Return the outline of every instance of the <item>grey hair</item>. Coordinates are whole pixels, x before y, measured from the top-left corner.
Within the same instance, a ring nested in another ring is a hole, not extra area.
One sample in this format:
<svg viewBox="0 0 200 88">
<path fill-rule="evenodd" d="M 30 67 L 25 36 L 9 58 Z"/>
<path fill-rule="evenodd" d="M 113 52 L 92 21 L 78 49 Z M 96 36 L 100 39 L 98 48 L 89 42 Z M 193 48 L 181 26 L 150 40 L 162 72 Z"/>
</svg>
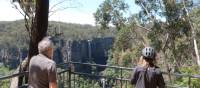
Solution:
<svg viewBox="0 0 200 88">
<path fill-rule="evenodd" d="M 39 53 L 45 53 L 48 49 L 53 47 L 53 44 L 51 40 L 50 41 L 50 37 L 44 37 L 38 44 L 38 49 Z"/>
</svg>

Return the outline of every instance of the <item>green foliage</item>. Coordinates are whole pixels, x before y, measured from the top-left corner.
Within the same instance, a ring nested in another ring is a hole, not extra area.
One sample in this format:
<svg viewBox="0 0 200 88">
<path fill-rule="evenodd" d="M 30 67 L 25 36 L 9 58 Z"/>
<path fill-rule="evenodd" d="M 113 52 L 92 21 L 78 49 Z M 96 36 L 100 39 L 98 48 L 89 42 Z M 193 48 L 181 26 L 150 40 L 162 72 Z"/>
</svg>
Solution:
<svg viewBox="0 0 200 88">
<path fill-rule="evenodd" d="M 100 88 L 99 83 L 98 85 L 98 81 L 93 78 L 92 80 L 92 78 L 82 77 L 80 76 L 79 78 L 75 79 L 76 84 L 75 82 L 76 85 L 72 85 L 78 88 L 91 88 L 95 87 L 96 88 Z M 72 82 L 73 84 L 73 81 Z"/>
<path fill-rule="evenodd" d="M 3 88 L 9 88 L 10 82 L 11 81 L 7 79 L 5 80 L 0 80 L 0 86 Z"/>
<path fill-rule="evenodd" d="M 68 23 L 56 22 L 49 22 L 49 27 L 48 34 L 53 36 L 57 34 L 61 33 L 61 38 L 62 36 L 64 40 L 81 40 L 95 38 L 99 37 L 98 34 L 98 28 L 95 26 L 88 25 L 72 24 Z M 105 33 L 105 35 L 101 37 L 111 37 L 115 35 L 115 33 L 114 29 L 109 30 L 105 31 L 104 35 Z"/>
<path fill-rule="evenodd" d="M 138 31 L 137 27 L 135 27 L 135 23 L 133 22 L 128 24 L 127 23 L 126 27 L 124 27 L 120 30 L 118 32 L 115 38 L 114 44 L 113 45 L 113 49 L 111 55 L 112 56 L 110 62 L 109 61 L 107 62 L 114 64 L 112 65 L 116 65 L 132 67 L 132 65 L 137 63 L 137 59 L 141 56 L 139 56 L 140 54 L 140 50 L 142 47 L 143 46 L 141 40 L 137 31 Z"/>
<path fill-rule="evenodd" d="M 191 12 L 190 14 L 192 23 L 193 23 L 196 33 L 196 37 L 198 45 L 198 49 L 200 46 L 200 37 L 199 39 L 200 35 L 200 7 L 196 7 L 198 8 L 194 8 Z"/>
<path fill-rule="evenodd" d="M 146 45 L 154 46 L 158 52 L 161 52 L 161 58 L 162 62 L 158 63 L 163 67 L 169 64 L 171 66 L 178 66 L 180 73 L 199 74 L 199 67 L 195 67 L 196 62 L 195 63 L 196 59 L 194 55 L 193 43 L 191 39 L 192 37 L 191 25 L 189 25 L 189 20 L 186 16 L 185 10 L 183 9 L 183 5 L 182 1 L 172 0 L 135 0 L 135 3 L 141 7 L 142 9 L 138 14 L 134 14 L 129 20 L 127 24 L 119 30 L 115 38 L 113 49 L 108 60 L 109 65 L 114 65 L 130 67 L 132 65 L 136 65 L 137 60 L 140 56 L 140 52 L 143 46 L 142 44 L 143 40 L 148 41 Z M 189 9 L 190 15 L 192 19 L 193 24 L 196 30 L 197 37 L 197 41 L 200 41 L 198 37 L 200 36 L 199 25 L 200 20 L 199 19 L 200 8 L 190 9 L 193 8 L 193 0 L 186 0 L 186 8 Z M 183 87 L 187 86 L 188 82 L 188 77 L 176 77 L 175 84 Z M 109 76 L 119 77 L 120 71 L 107 68 L 103 73 Z M 191 88 L 199 88 L 199 79 L 192 78 L 191 83 Z M 124 72 L 124 77 L 131 74 L 130 72 Z M 179 66 L 189 66 L 185 68 Z M 141 25 L 142 27 L 138 27 Z M 194 67 L 190 67 L 190 66 L 194 66 Z"/>
<path fill-rule="evenodd" d="M 99 7 L 97 10 L 94 14 L 94 15 L 96 22 L 97 25 L 100 25 L 101 28 L 99 29 L 104 30 L 109 28 L 109 24 L 111 23 L 115 26 L 117 30 L 120 30 L 125 24 L 126 19 L 123 15 L 126 10 L 128 9 L 128 5 L 122 0 L 105 0 Z"/>
<path fill-rule="evenodd" d="M 2 64 L 1 62 L 0 71 L 0 75 L 3 76 L 8 74 L 10 70 L 2 65 Z"/>
<path fill-rule="evenodd" d="M 123 57 L 122 60 L 121 64 L 122 62 L 122 66 L 129 67 L 131 67 L 133 65 L 129 63 L 132 62 L 132 53 L 131 52 L 127 52 Z"/>
<path fill-rule="evenodd" d="M 162 57 L 167 64 L 174 64 L 179 66 L 186 65 L 186 66 L 196 64 L 195 60 L 194 55 L 193 45 L 191 40 L 192 36 L 191 29 L 191 25 L 189 25 L 189 20 L 186 16 L 185 10 L 183 9 L 183 5 L 182 0 L 135 0 L 135 3 L 141 7 L 141 11 L 137 14 L 132 15 L 127 24 L 127 18 L 123 15 L 128 9 L 129 6 L 122 0 L 105 0 L 99 7 L 94 14 L 97 26 L 100 26 L 100 30 L 96 26 L 73 24 L 67 24 L 59 22 L 49 22 L 49 26 L 48 35 L 60 35 L 65 40 L 77 40 L 88 39 L 96 37 L 99 37 L 98 34 L 100 32 L 104 35 L 100 37 L 108 37 L 116 35 L 113 48 L 111 51 L 110 56 L 108 60 L 108 65 L 116 65 L 130 67 L 137 64 L 137 61 L 140 56 L 140 52 L 143 46 L 144 39 L 148 41 L 148 45 L 155 47 L 158 52 L 161 51 L 164 57 Z M 22 21 L 18 21 L 16 22 L 0 22 L 0 49 L 14 47 L 27 48 L 29 39 L 27 39 L 27 32 L 25 31 L 24 22 Z M 190 13 L 191 19 L 196 30 L 198 44 L 200 45 L 200 28 L 200 15 L 200 8 L 191 9 L 193 6 L 193 0 L 186 0 L 186 8 L 190 9 Z M 125 78 L 129 78 L 131 73 L 130 71 L 125 71 L 121 74 L 121 69 L 115 69 L 115 70 L 107 68 L 103 73 L 104 75 L 114 77 L 119 77 L 122 75 Z M 181 73 L 192 74 L 200 74 L 198 67 L 195 66 L 191 67 L 179 67 Z M 98 87 L 97 83 L 86 79 L 87 78 L 80 78 L 81 86 L 77 86 L 80 88 L 86 87 L 87 88 L 94 87 L 92 86 Z M 188 78 L 183 77 L 179 77 L 174 81 L 176 85 L 187 86 L 188 82 Z M 192 78 L 191 82 L 192 88 L 200 88 L 199 79 Z M 23 7 L 25 11 L 29 11 L 31 7 L 24 5 L 26 7 Z M 117 30 L 117 36 L 114 28 L 109 28 L 110 24 L 114 26 Z M 136 27 L 136 23 L 143 26 L 148 28 Z M 4 68 L 2 72 L 6 71 Z M 110 29 L 112 30 L 105 30 Z"/>
<path fill-rule="evenodd" d="M 199 67 L 197 66 L 191 66 L 189 67 L 182 67 L 180 68 L 180 72 L 181 72 L 185 74 L 191 75 L 196 74 L 200 74 Z M 183 86 L 187 86 L 189 81 L 189 78 L 187 77 L 180 77 L 182 78 L 178 78 L 175 80 L 175 84 L 178 85 Z M 200 86 L 200 81 L 199 83 L 200 79 L 196 78 L 191 78 L 191 82 L 190 86 L 193 88 L 199 88 Z"/>
<path fill-rule="evenodd" d="M 131 48 L 132 43 L 131 39 L 132 40 L 131 34 L 132 36 L 130 29 L 128 28 L 123 28 L 123 29 L 119 31 L 116 37 L 114 44 L 114 49 L 119 50 L 117 51 L 123 50 L 127 50 L 125 49 Z"/>
<path fill-rule="evenodd" d="M 153 45 L 155 49 L 159 51 L 162 47 L 163 38 L 160 37 L 162 36 L 164 32 L 162 28 L 161 29 L 161 24 L 159 23 L 155 23 L 153 28 L 151 29 L 152 31 L 148 33 L 147 37 L 151 40 L 151 42 L 150 40 L 152 47 Z"/>
<path fill-rule="evenodd" d="M 135 3 L 141 7 L 141 11 L 138 13 L 138 17 L 139 15 L 140 20 L 138 20 L 141 24 L 145 25 L 149 23 L 149 22 L 153 22 L 151 21 L 158 18 L 156 17 L 162 17 L 163 15 L 162 10 L 163 12 L 164 8 L 162 4 L 162 1 L 164 0 L 135 0 Z"/>
<path fill-rule="evenodd" d="M 10 74 L 11 70 L 10 70 L 2 65 L 2 63 L 0 63 L 0 77 L 5 76 L 9 74 Z M 0 80 L 0 87 L 4 88 L 8 88 L 10 83 L 10 80 L 8 79 L 4 80 Z"/>
<path fill-rule="evenodd" d="M 11 22 L 0 22 L 0 47 L 1 49 L 4 48 L 16 47 L 21 48 L 28 48 L 28 44 L 29 40 L 28 33 L 25 28 L 24 23 L 24 21 L 20 20 L 19 21 Z M 97 34 L 97 28 L 96 26 L 86 25 L 74 24 L 58 22 L 49 22 L 49 26 L 48 35 L 54 36 L 60 33 L 61 33 L 62 38 L 65 40 L 76 40 L 89 39 L 93 38 L 98 37 Z M 115 32 L 114 29 L 110 28 L 112 29 L 110 30 L 105 31 L 105 36 L 102 37 L 110 37 L 115 36 Z"/>
<path fill-rule="evenodd" d="M 0 32 L 1 30 L 0 45 L 1 49 L 3 48 L 14 47 L 18 47 L 23 48 L 27 47 L 27 31 L 26 33 L 25 28 L 23 23 L 25 22 L 22 21 L 18 21 L 16 22 L 0 22 Z"/>
<path fill-rule="evenodd" d="M 150 30 L 151 31 L 147 32 L 147 37 L 150 41 L 149 40 L 149 45 L 155 47 L 157 51 L 160 51 L 164 53 L 163 57 L 166 63 L 167 62 L 174 63 L 177 65 L 188 65 L 192 63 L 184 63 L 190 59 L 193 52 L 191 51 L 192 45 L 189 38 L 191 37 L 191 27 L 187 18 L 186 15 L 183 5 L 182 1 L 170 0 L 136 0 L 136 4 L 138 4 L 142 9 L 139 14 L 139 21 L 141 25 L 144 25 L 144 27 L 151 25 Z M 191 8 L 192 6 L 192 2 L 191 0 L 187 0 L 186 3 L 186 8 Z M 161 19 L 166 19 L 166 21 L 161 21 Z M 187 53 L 190 52 L 192 53 Z"/>
</svg>

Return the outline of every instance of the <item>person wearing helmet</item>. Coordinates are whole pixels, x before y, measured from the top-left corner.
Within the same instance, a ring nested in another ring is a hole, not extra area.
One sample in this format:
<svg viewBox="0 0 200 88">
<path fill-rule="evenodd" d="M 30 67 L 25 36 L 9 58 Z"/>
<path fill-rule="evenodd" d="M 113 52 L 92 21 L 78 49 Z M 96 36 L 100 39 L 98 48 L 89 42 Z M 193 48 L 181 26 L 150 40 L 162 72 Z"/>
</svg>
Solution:
<svg viewBox="0 0 200 88">
<path fill-rule="evenodd" d="M 165 83 L 163 78 L 162 73 L 159 68 L 159 67 L 154 64 L 156 55 L 155 49 L 151 47 L 145 47 L 142 51 L 142 55 L 140 59 L 141 60 L 138 66 L 133 70 L 133 74 L 131 80 L 131 84 L 136 86 L 134 87 L 136 88 L 165 88 Z"/>
</svg>

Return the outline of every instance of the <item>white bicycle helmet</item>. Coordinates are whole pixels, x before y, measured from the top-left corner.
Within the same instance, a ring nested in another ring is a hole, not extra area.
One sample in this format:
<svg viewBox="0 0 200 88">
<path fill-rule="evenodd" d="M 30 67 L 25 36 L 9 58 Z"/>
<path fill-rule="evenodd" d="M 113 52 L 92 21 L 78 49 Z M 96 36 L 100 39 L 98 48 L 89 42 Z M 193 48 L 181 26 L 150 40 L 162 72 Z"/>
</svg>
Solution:
<svg viewBox="0 0 200 88">
<path fill-rule="evenodd" d="M 145 47 L 142 51 L 142 55 L 147 58 L 153 59 L 155 56 L 155 52 L 154 48 L 150 47 Z"/>
</svg>

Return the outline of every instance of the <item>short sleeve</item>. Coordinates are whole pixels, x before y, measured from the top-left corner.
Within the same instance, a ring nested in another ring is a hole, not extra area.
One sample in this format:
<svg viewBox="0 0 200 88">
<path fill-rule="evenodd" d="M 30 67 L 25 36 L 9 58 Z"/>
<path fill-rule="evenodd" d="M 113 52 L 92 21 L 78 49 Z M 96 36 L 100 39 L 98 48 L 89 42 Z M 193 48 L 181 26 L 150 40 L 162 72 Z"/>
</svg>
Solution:
<svg viewBox="0 0 200 88">
<path fill-rule="evenodd" d="M 133 68 L 133 73 L 131 79 L 131 84 L 134 85 L 135 85 L 138 79 L 138 72 L 136 67 L 134 70 Z"/>
<path fill-rule="evenodd" d="M 48 69 L 48 74 L 49 82 L 56 82 L 57 77 L 55 76 L 57 76 L 56 71 L 56 64 L 55 63 L 51 63 Z"/>
</svg>

